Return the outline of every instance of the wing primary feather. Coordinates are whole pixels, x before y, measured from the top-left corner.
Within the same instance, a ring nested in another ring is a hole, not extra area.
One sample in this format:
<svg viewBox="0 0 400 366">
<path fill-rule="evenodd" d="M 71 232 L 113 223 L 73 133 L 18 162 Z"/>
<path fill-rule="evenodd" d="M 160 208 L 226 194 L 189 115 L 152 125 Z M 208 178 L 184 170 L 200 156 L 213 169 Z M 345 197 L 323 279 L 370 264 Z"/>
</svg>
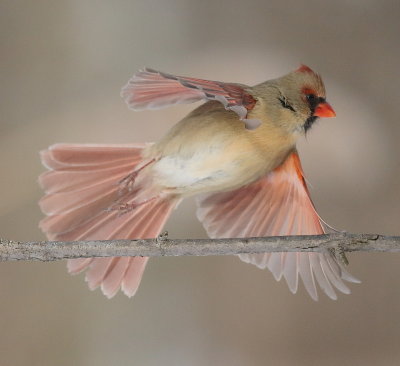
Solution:
<svg viewBox="0 0 400 366">
<path fill-rule="evenodd" d="M 133 76 L 121 90 L 121 96 L 132 110 L 154 109 L 163 108 L 171 105 L 198 101 L 203 100 L 216 100 L 222 103 L 226 109 L 235 112 L 244 123 L 247 129 L 255 129 L 262 123 L 259 120 L 246 118 L 249 111 L 253 109 L 257 101 L 250 93 L 247 86 L 239 84 L 221 82 L 173 75 L 148 68 L 145 68 Z"/>
<path fill-rule="evenodd" d="M 230 192 L 213 193 L 199 197 L 197 201 L 198 207 L 198 218 L 202 222 L 210 237 L 214 238 L 235 236 L 246 237 L 274 236 L 279 235 L 316 235 L 324 233 L 322 222 L 315 210 L 307 189 L 297 152 L 293 152 L 286 159 L 284 163 L 266 176 L 246 186 Z M 340 292 L 348 293 L 348 289 L 341 279 L 353 282 L 359 282 L 344 270 L 342 266 L 324 257 L 327 253 L 306 253 L 300 252 L 284 253 L 239 254 L 239 258 L 260 268 L 268 268 L 272 273 L 275 279 L 279 280 L 284 277 L 291 292 L 298 292 L 299 275 L 308 293 L 314 300 L 318 299 L 317 284 L 329 298 L 336 299 L 335 286 Z"/>
<path fill-rule="evenodd" d="M 298 253 L 299 261 L 299 274 L 307 291 L 313 300 L 317 301 L 318 297 L 314 279 L 311 265 L 310 264 L 309 253 Z"/>
<path fill-rule="evenodd" d="M 297 292 L 298 286 L 298 272 L 297 253 L 293 252 L 288 252 L 286 256 L 285 265 L 283 270 L 283 274 L 286 281 L 291 292 L 294 294 Z"/>
</svg>

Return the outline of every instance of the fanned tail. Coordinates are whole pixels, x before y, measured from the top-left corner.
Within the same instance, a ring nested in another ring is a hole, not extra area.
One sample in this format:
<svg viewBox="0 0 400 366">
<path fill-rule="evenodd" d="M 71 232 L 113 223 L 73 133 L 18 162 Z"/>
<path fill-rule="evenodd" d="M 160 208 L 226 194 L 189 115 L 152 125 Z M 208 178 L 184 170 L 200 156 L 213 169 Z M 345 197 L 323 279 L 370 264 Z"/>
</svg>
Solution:
<svg viewBox="0 0 400 366">
<path fill-rule="evenodd" d="M 145 202 L 146 194 L 151 194 L 151 188 L 145 183 L 136 187 L 133 183 L 143 168 L 152 163 L 143 159 L 141 153 L 146 144 L 124 145 L 98 145 L 56 144 L 41 153 L 42 162 L 49 170 L 40 176 L 39 181 L 46 193 L 40 202 L 41 209 L 48 216 L 40 222 L 40 227 L 51 240 L 69 241 L 78 240 L 100 240 L 146 238 L 153 238 L 158 236 L 171 212 L 177 206 L 178 198 L 157 196 Z M 144 257 L 114 257 L 112 258 L 83 258 L 68 261 L 68 270 L 72 275 L 87 269 L 86 280 L 91 290 L 100 286 L 104 294 L 111 299 L 120 289 L 128 296 L 133 296 L 138 289 L 148 258 Z"/>
</svg>

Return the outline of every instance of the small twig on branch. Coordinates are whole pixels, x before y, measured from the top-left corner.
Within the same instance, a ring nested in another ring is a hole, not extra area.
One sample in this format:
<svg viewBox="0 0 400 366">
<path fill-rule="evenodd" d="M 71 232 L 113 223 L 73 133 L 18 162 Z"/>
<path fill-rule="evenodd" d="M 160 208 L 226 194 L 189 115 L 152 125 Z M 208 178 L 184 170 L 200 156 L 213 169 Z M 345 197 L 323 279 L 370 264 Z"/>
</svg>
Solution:
<svg viewBox="0 0 400 366">
<path fill-rule="evenodd" d="M 218 255 L 228 255 L 244 253 L 280 252 L 295 251 L 318 251 L 331 248 L 335 249 L 339 248 L 346 252 L 360 251 L 375 252 L 400 252 L 400 236 L 394 237 L 370 234 L 333 233 L 324 235 L 246 238 L 212 239 L 169 239 L 163 235 L 156 239 L 134 240 L 122 240 L 59 242 L 54 241 L 32 242 L 18 242 L 0 239 L 0 261 L 25 260 L 51 261 L 64 259 L 90 257 L 133 256 L 176 256 L 191 255 L 195 256 Z"/>
</svg>

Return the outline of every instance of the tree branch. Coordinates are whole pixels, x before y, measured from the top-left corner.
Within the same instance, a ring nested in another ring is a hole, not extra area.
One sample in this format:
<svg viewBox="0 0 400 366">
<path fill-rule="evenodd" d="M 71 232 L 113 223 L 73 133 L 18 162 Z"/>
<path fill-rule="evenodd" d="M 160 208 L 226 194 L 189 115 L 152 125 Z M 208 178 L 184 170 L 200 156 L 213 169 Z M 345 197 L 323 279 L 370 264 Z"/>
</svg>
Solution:
<svg viewBox="0 0 400 366">
<path fill-rule="evenodd" d="M 372 234 L 335 233 L 323 235 L 250 238 L 209 239 L 168 239 L 166 234 L 156 239 L 132 240 L 85 241 L 67 242 L 46 241 L 40 242 L 18 242 L 0 239 L 0 261 L 27 260 L 52 261 L 64 259 L 90 257 L 133 256 L 173 256 L 192 255 L 196 256 L 217 255 L 228 255 L 244 253 L 282 252 L 297 251 L 318 251 L 331 248 L 335 249 L 339 248 L 346 252 L 360 251 L 375 252 L 400 252 L 400 236 L 395 237 Z"/>
</svg>

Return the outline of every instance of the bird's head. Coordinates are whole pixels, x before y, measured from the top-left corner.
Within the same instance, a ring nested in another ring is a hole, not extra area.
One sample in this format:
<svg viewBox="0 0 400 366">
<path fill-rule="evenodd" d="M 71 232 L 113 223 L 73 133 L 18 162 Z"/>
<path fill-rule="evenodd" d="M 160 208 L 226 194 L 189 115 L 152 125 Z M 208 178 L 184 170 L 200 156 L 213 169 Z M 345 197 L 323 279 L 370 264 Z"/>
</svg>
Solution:
<svg viewBox="0 0 400 366">
<path fill-rule="evenodd" d="M 335 117 L 336 114 L 331 106 L 327 102 L 325 88 L 322 80 L 320 76 L 307 66 L 301 65 L 298 69 L 284 76 L 259 85 L 263 90 L 262 94 L 266 95 L 267 103 L 272 108 L 273 122 L 278 124 L 290 131 L 303 132 L 307 132 L 318 117 Z"/>
</svg>

